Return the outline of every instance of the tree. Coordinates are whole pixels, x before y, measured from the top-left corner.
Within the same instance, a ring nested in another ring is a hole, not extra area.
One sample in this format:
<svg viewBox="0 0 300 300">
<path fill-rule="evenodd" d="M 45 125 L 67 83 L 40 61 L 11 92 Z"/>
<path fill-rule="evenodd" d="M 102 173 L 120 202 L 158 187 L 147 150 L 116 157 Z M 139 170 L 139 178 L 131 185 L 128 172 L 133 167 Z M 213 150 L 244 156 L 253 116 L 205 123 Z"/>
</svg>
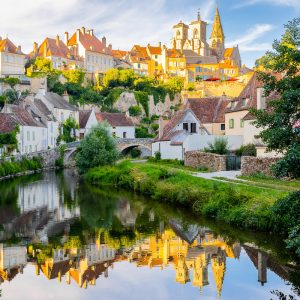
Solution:
<svg viewBox="0 0 300 300">
<path fill-rule="evenodd" d="M 224 155 L 228 153 L 229 152 L 228 145 L 228 141 L 226 138 L 220 137 L 221 138 L 216 138 L 213 143 L 209 143 L 207 148 L 203 149 L 206 151 L 204 152 L 216 153 L 214 154 Z"/>
<path fill-rule="evenodd" d="M 267 146 L 269 151 L 275 151 L 283 154 L 284 156 L 273 169 L 274 173 L 277 177 L 282 177 L 287 176 L 296 177 L 300 177 L 300 137 L 298 132 L 300 116 L 300 77 L 299 73 L 300 57 L 300 18 L 296 18 L 285 25 L 285 32 L 280 40 L 275 40 L 273 44 L 273 51 L 267 53 L 263 60 L 265 69 L 272 71 L 274 73 L 266 72 L 259 72 L 258 77 L 264 84 L 265 95 L 266 97 L 273 93 L 279 94 L 279 98 L 268 102 L 269 110 L 257 110 L 253 109 L 252 112 L 256 117 L 255 126 L 263 129 L 259 136 Z M 279 80 L 273 73 L 284 74 Z"/>
<path fill-rule="evenodd" d="M 167 85 L 173 92 L 177 93 L 180 93 L 182 90 L 184 86 L 184 79 L 182 78 L 176 77 L 171 78 L 167 83 Z"/>
<path fill-rule="evenodd" d="M 62 75 L 66 78 L 69 83 L 73 83 L 82 85 L 84 81 L 85 75 L 85 73 L 83 69 L 78 69 L 74 70 L 68 70 L 62 71 Z"/>
<path fill-rule="evenodd" d="M 103 83 L 104 87 L 109 87 L 111 88 L 119 86 L 119 76 L 120 78 L 119 70 L 117 69 L 108 69 L 105 74 L 103 79 Z"/>
<path fill-rule="evenodd" d="M 12 88 L 10 89 L 14 89 L 14 87 L 18 84 L 20 84 L 20 80 L 19 78 L 9 77 L 7 78 L 5 78 L 1 79 L 1 81 L 7 84 Z"/>
<path fill-rule="evenodd" d="M 76 141 L 76 130 L 79 129 L 79 125 L 76 122 L 74 118 L 70 117 L 63 123 L 62 127 L 61 131 L 62 131 L 60 135 L 57 140 L 58 143 L 60 143 L 60 141 L 65 141 L 63 142 L 70 143 Z"/>
<path fill-rule="evenodd" d="M 53 71 L 53 67 L 52 62 L 48 59 L 40 57 L 36 57 L 36 58 L 33 64 L 28 68 L 27 69 L 27 75 L 30 77 L 43 77 L 48 75 L 52 73 Z"/>
<path fill-rule="evenodd" d="M 111 135 L 109 129 L 108 124 L 102 123 L 92 129 L 90 133 L 82 140 L 79 150 L 78 154 L 76 156 L 76 164 L 81 174 L 86 172 L 89 169 L 95 167 L 115 164 L 119 156 L 116 146 L 115 139 Z"/>
</svg>

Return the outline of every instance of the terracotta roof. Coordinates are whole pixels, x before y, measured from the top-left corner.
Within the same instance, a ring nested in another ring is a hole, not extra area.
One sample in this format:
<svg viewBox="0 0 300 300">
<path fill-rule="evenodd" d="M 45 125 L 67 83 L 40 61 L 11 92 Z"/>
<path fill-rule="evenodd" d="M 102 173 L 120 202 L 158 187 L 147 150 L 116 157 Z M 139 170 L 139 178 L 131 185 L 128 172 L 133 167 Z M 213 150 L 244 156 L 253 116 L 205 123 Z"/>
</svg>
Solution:
<svg viewBox="0 0 300 300">
<path fill-rule="evenodd" d="M 70 57 L 70 52 L 68 48 L 64 43 L 62 40 L 58 40 L 58 44 L 56 40 L 57 39 L 47 38 L 46 38 L 40 46 L 38 52 L 38 56 L 43 57 L 45 56 L 45 52 L 47 57 L 49 56 L 53 56 L 66 58 Z"/>
<path fill-rule="evenodd" d="M 92 110 L 88 110 L 90 111 L 79 111 L 79 124 L 81 129 L 84 129 L 86 126 L 90 116 L 92 112 Z"/>
<path fill-rule="evenodd" d="M 161 55 L 162 53 L 161 47 L 149 46 L 147 47 L 151 55 Z"/>
<path fill-rule="evenodd" d="M 17 127 L 18 123 L 16 119 L 14 118 L 12 114 L 0 113 L 0 134 L 7 133 L 11 132 L 12 131 Z"/>
<path fill-rule="evenodd" d="M 231 57 L 233 53 L 234 48 L 226 48 L 224 52 L 224 58 L 231 58 Z"/>
<path fill-rule="evenodd" d="M 258 80 L 257 75 L 255 72 L 254 74 L 245 87 L 241 93 L 239 97 L 234 98 L 232 101 L 236 103 L 233 109 L 229 108 L 226 109 L 227 114 L 228 113 L 237 111 L 248 110 L 251 108 L 256 108 L 257 106 L 257 88 L 263 87 L 263 83 Z M 245 102 L 245 106 L 242 100 L 247 99 L 246 104 Z"/>
<path fill-rule="evenodd" d="M 223 97 L 216 97 L 212 98 L 189 99 L 187 103 L 187 107 L 189 107 L 203 124 L 212 123 L 224 123 L 225 121 L 225 111 L 230 101 L 227 99 L 223 99 Z"/>
<path fill-rule="evenodd" d="M 112 55 L 117 58 L 122 59 L 126 56 L 128 52 L 127 51 L 119 50 L 112 50 Z"/>
<path fill-rule="evenodd" d="M 112 127 L 127 126 L 134 126 L 134 125 L 131 119 L 126 116 L 125 114 L 121 113 L 114 113 L 98 112 L 100 113 L 96 113 L 96 117 L 98 121 L 98 122 L 102 122 L 107 121 Z"/>
<path fill-rule="evenodd" d="M 80 29 L 79 34 L 79 42 L 77 39 L 77 31 L 75 32 L 69 40 L 68 42 L 68 46 L 72 46 L 76 45 L 80 42 L 85 49 L 89 51 L 98 52 L 102 52 L 102 53 L 106 52 L 107 48 L 104 47 L 102 43 L 94 34 L 90 34 L 86 32 L 84 35 Z"/>
<path fill-rule="evenodd" d="M 167 56 L 170 58 L 179 58 L 183 57 L 183 56 L 179 50 L 175 49 L 170 49 L 168 50 L 167 51 Z"/>
<path fill-rule="evenodd" d="M 11 112 L 14 116 L 14 117 L 18 122 L 21 125 L 25 126 L 40 127 L 44 127 L 41 123 L 35 120 L 29 112 L 25 109 L 19 106 L 14 105 L 10 105 L 9 107 Z"/>
<path fill-rule="evenodd" d="M 15 46 L 12 41 L 7 38 L 6 39 L 0 40 L 0 52 L 6 52 L 4 51 L 11 53 L 17 54 L 21 54 L 23 55 L 24 53 L 18 49 L 19 48 Z"/>
<path fill-rule="evenodd" d="M 146 47 L 143 47 L 138 45 L 134 45 L 130 52 L 131 55 L 135 57 L 142 58 L 140 59 L 148 60 L 149 58 Z"/>
<path fill-rule="evenodd" d="M 48 91 L 45 95 L 45 97 L 55 108 L 69 110 L 73 111 L 77 111 L 77 109 L 76 107 L 72 105 L 68 102 L 61 96 L 55 93 L 49 92 Z"/>
</svg>

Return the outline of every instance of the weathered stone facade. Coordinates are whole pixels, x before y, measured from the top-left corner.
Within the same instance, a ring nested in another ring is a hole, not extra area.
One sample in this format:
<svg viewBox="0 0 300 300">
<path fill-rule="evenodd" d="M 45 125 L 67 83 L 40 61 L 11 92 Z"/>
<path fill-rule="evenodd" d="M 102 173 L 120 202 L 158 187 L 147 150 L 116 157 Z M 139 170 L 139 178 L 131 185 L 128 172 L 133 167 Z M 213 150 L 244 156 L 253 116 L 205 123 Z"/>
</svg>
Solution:
<svg viewBox="0 0 300 300">
<path fill-rule="evenodd" d="M 226 161 L 227 157 L 224 155 L 220 155 L 209 153 L 202 152 L 198 151 L 189 151 L 185 153 L 185 161 L 184 159 L 185 166 L 194 167 L 194 168 L 201 167 L 205 167 L 212 171 L 225 171 L 226 169 Z"/>
<path fill-rule="evenodd" d="M 241 169 L 242 175 L 247 175 L 245 176 L 251 175 L 255 173 L 262 173 L 268 176 L 273 176 L 272 172 L 270 168 L 271 166 L 277 162 L 280 158 L 269 158 L 267 157 L 263 158 L 257 157 L 243 156 L 241 160 Z"/>
</svg>

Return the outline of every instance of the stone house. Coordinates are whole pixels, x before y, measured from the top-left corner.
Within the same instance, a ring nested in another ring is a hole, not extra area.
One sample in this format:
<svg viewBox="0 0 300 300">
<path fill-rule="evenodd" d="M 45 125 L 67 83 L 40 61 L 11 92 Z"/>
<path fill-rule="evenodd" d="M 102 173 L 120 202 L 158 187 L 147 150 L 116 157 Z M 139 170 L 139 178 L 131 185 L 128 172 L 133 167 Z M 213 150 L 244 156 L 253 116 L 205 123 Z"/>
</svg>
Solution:
<svg viewBox="0 0 300 300">
<path fill-rule="evenodd" d="M 109 129 L 112 135 L 113 136 L 117 138 L 123 138 L 134 139 L 135 137 L 135 127 L 132 121 L 126 114 L 120 113 L 97 112 L 96 115 L 97 120 L 99 123 L 106 122 L 109 124 Z"/>
<path fill-rule="evenodd" d="M 16 47 L 8 38 L 4 39 L 3 40 L 0 36 L 0 76 L 15 75 L 24 75 L 25 71 L 25 55 L 22 51 L 20 46 Z"/>
</svg>

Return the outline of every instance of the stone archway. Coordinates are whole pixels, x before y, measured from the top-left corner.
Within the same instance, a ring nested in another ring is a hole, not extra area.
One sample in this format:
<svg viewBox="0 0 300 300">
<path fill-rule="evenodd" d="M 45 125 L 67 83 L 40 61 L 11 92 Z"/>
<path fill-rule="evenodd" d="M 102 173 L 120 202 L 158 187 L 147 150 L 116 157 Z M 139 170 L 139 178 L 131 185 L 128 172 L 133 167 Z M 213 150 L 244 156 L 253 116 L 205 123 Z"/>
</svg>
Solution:
<svg viewBox="0 0 300 300">
<path fill-rule="evenodd" d="M 129 145 L 125 147 L 124 146 L 121 150 L 120 148 L 119 150 L 122 155 L 128 155 L 132 149 L 139 149 L 141 152 L 141 156 L 139 157 L 143 158 L 150 157 L 152 154 L 152 150 L 148 147 L 144 145 Z"/>
</svg>

